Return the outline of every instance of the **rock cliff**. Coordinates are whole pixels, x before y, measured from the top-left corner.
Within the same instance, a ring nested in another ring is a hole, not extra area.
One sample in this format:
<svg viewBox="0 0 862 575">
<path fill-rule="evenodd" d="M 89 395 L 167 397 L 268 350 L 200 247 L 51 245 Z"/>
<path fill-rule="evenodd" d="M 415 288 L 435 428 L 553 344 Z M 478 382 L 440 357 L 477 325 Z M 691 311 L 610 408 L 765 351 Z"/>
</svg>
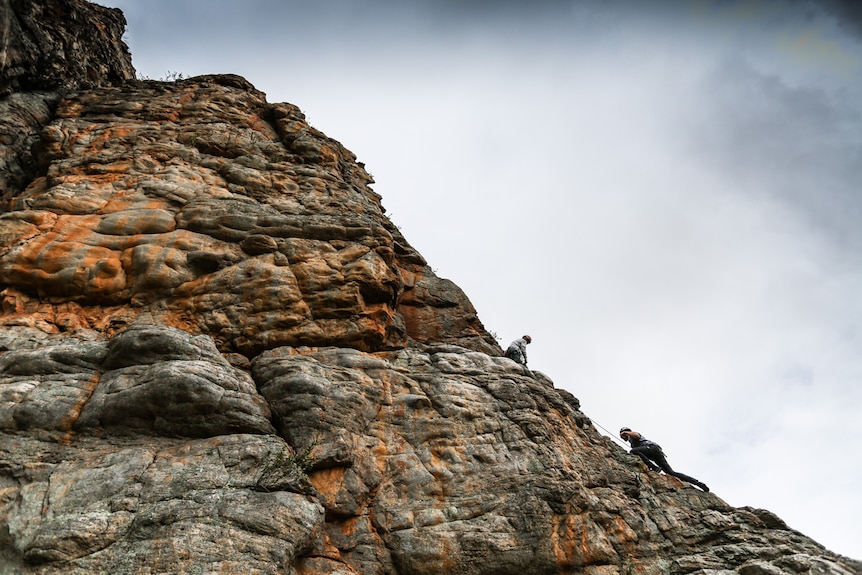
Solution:
<svg viewBox="0 0 862 575">
<path fill-rule="evenodd" d="M 859 575 L 861 563 L 831 553 L 764 509 L 737 508 L 670 477 L 650 473 L 634 458 L 595 431 L 574 397 L 539 372 L 526 372 L 503 355 L 460 288 L 437 276 L 386 216 L 366 170 L 345 147 L 311 127 L 295 105 L 270 102 L 241 77 L 224 75 L 163 82 L 134 80 L 120 13 L 78 0 L 0 1 L 0 295 L 0 572 L 14 574 L 440 574 L 584 573 L 602 575 L 714 573 Z"/>
</svg>

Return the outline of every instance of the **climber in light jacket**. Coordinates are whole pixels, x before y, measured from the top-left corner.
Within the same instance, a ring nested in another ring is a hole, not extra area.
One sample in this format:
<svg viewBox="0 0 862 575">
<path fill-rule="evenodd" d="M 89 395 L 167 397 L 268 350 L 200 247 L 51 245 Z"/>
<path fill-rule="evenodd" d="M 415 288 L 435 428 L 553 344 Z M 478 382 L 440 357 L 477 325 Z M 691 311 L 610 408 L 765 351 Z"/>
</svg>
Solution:
<svg viewBox="0 0 862 575">
<path fill-rule="evenodd" d="M 506 357 L 524 366 L 527 366 L 527 358 L 526 347 L 531 341 L 531 336 L 525 335 L 518 339 L 517 339 L 510 344 L 505 353 Z"/>
<path fill-rule="evenodd" d="M 703 483 L 692 477 L 679 472 L 674 471 L 668 463 L 660 445 L 647 439 L 637 432 L 632 431 L 629 427 L 623 427 L 620 431 L 620 437 L 628 442 L 632 448 L 630 452 L 640 457 L 651 471 L 664 471 L 666 474 L 671 475 L 696 486 L 705 492 L 709 492 L 709 488 Z"/>
</svg>

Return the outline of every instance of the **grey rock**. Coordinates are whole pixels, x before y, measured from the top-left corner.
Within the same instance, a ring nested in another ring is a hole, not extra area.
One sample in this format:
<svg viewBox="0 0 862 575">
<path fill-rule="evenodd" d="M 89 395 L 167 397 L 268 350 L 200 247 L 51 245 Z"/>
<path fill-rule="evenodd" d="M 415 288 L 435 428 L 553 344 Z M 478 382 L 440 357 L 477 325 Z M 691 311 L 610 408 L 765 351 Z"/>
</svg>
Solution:
<svg viewBox="0 0 862 575">
<path fill-rule="evenodd" d="M 135 573 L 218 572 L 279 573 L 281 565 L 290 564 L 320 536 L 324 519 L 322 507 L 303 494 L 284 491 L 268 493 L 258 488 L 257 471 L 268 455 L 287 446 L 274 436 L 233 435 L 190 441 L 129 439 L 115 442 L 82 437 L 63 444 L 16 436 L 17 450 L 3 453 L 6 466 L 16 469 L 16 481 L 6 481 L 0 508 L 11 549 L 2 564 L 4 573 Z M 44 464 L 33 468 L 33 459 L 41 459 Z"/>
<path fill-rule="evenodd" d="M 450 344 L 372 353 L 346 348 L 279 347 L 234 365 L 219 353 L 212 338 L 164 326 L 138 324 L 107 339 L 83 331 L 75 338 L 39 334 L 31 328 L 0 328 L 3 406 L 0 433 L 0 564 L 9 573 L 50 575 L 62 573 L 282 573 L 286 566 L 298 573 L 519 573 L 614 572 L 673 573 L 710 572 L 859 574 L 860 564 L 827 551 L 764 509 L 730 507 L 714 494 L 693 489 L 670 477 L 645 473 L 640 462 L 599 435 L 578 408 L 578 399 L 557 389 L 545 374 L 526 371 L 510 360 Z"/>
<path fill-rule="evenodd" d="M 121 11 L 80 0 L 43 0 L 39 2 L 24 0 L 3 0 L 0 4 L 0 20 L 3 24 L 3 65 L 0 69 L 0 98 L 14 91 L 31 91 L 91 87 L 133 79 L 135 75 L 128 49 L 121 39 L 126 23 Z"/>
</svg>

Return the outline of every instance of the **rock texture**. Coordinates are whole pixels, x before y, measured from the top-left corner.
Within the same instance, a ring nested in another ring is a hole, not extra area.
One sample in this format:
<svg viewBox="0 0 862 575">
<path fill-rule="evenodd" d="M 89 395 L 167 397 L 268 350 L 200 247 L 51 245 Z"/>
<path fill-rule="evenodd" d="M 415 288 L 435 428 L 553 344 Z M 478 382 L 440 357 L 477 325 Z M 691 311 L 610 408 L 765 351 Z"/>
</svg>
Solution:
<svg viewBox="0 0 862 575">
<path fill-rule="evenodd" d="M 9 191 L 0 244 L 0 276 L 5 277 L 2 304 L 7 311 L 4 323 L 24 323 L 52 331 L 86 328 L 109 332 L 141 320 L 213 335 L 220 349 L 250 355 L 281 345 L 338 345 L 370 351 L 403 346 L 408 338 L 456 342 L 485 351 L 496 350 L 496 342 L 485 333 L 469 301 L 458 288 L 435 276 L 384 215 L 379 196 L 368 187 L 371 179 L 349 151 L 309 126 L 296 106 L 266 103 L 265 96 L 239 77 L 217 76 L 166 83 L 146 81 L 76 92 L 62 99 L 39 135 L 44 167 L 22 190 Z"/>
<path fill-rule="evenodd" d="M 137 81 L 122 44 L 122 14 L 76 0 L 0 1 L 0 24 L 4 24 L 0 148 L 0 530 L 0 572 L 18 575 L 191 573 L 328 575 L 585 573 L 590 575 L 675 574 L 862 574 L 862 563 L 831 553 L 763 509 L 736 508 L 667 476 L 648 473 L 637 460 L 597 433 L 573 396 L 505 358 L 460 288 L 436 276 L 387 218 L 369 176 L 348 150 L 311 127 L 293 104 L 272 104 L 242 78 L 224 75 L 169 82 Z"/>
<path fill-rule="evenodd" d="M 62 94 L 74 89 L 107 85 L 136 77 L 128 49 L 121 39 L 126 23 L 121 11 L 83 2 L 15 0 L 0 0 L 0 201 L 6 199 L 9 192 L 27 185 L 41 168 L 39 131 L 51 118 L 54 107 Z"/>
<path fill-rule="evenodd" d="M 126 23 L 121 11 L 86 2 L 49 0 L 35 2 L 31 0 L 0 0 L 0 97 L 17 92 L 63 90 L 101 86 L 136 77 L 128 49 L 121 39 Z"/>
</svg>

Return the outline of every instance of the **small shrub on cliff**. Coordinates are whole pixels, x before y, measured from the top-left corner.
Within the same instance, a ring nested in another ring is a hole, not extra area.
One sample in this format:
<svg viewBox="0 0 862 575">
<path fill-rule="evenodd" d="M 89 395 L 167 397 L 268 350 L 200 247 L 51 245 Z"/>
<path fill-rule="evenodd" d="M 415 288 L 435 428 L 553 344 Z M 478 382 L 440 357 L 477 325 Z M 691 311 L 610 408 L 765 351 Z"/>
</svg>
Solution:
<svg viewBox="0 0 862 575">
<path fill-rule="evenodd" d="M 270 450 L 263 459 L 262 463 L 255 480 L 255 488 L 261 491 L 280 491 L 308 492 L 313 491 L 308 475 L 316 460 L 311 455 L 316 444 L 311 444 L 300 452 L 289 453 L 287 448 L 283 447 L 277 452 Z"/>
<path fill-rule="evenodd" d="M 183 74 L 178 72 L 169 70 L 164 77 L 159 80 L 167 82 L 173 82 L 184 79 L 185 77 Z"/>
</svg>

